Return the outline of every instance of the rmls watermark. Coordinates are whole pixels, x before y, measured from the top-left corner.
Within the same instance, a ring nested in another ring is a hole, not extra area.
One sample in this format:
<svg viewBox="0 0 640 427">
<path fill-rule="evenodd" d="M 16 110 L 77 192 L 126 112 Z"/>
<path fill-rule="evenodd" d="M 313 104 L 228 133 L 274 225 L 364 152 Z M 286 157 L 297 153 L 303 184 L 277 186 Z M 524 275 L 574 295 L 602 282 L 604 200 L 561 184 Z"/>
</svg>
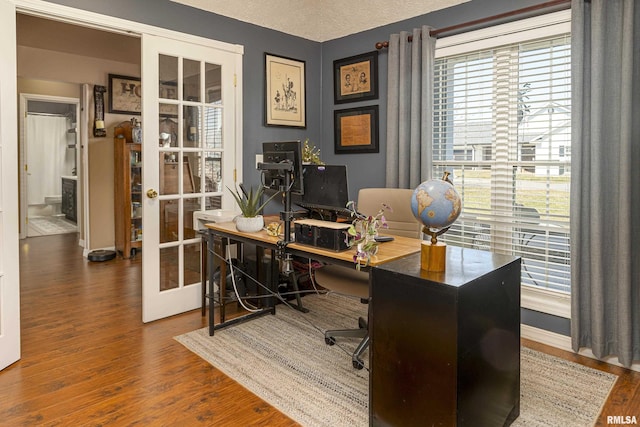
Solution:
<svg viewBox="0 0 640 427">
<path fill-rule="evenodd" d="M 634 416 L 628 416 L 617 415 L 615 416 L 607 416 L 607 424 L 612 425 L 637 425 L 637 418 L 634 414 Z"/>
</svg>

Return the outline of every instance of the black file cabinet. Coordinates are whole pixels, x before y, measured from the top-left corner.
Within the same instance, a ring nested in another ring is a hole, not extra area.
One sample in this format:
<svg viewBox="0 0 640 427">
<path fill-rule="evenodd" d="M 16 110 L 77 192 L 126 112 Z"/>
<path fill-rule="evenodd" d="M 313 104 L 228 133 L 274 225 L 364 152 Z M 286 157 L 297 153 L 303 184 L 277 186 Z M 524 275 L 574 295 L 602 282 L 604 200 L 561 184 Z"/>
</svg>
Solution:
<svg viewBox="0 0 640 427">
<path fill-rule="evenodd" d="M 372 269 L 371 278 L 370 334 L 371 338 L 370 363 L 370 426 L 497 426 L 508 425 L 519 416 L 520 366 L 520 259 L 488 252 L 447 246 L 446 272 L 428 272 L 420 270 L 420 253 Z"/>
</svg>

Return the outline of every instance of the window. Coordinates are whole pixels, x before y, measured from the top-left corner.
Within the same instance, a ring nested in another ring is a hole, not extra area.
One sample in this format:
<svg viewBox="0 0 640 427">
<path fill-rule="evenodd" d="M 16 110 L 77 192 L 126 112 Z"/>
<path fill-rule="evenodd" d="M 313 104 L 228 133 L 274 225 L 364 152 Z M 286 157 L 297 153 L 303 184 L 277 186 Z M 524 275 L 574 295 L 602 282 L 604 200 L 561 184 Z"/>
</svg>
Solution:
<svg viewBox="0 0 640 427">
<path fill-rule="evenodd" d="M 522 282 L 524 286 L 568 295 L 570 291 L 569 210 L 571 122 L 570 41 L 568 13 L 559 13 L 458 36 L 452 42 L 447 39 L 438 40 L 435 74 L 433 176 L 441 176 L 446 169 L 452 172 L 454 183 L 463 200 L 463 214 L 443 237 L 451 244 L 522 256 Z"/>
</svg>

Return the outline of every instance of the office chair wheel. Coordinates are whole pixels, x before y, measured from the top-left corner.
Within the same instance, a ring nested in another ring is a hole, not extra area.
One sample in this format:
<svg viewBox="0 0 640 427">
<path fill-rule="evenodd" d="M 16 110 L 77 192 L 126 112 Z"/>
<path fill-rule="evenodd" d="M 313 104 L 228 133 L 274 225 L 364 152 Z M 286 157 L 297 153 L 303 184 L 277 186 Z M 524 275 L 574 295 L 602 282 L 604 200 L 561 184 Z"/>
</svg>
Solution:
<svg viewBox="0 0 640 427">
<path fill-rule="evenodd" d="M 333 337 L 325 337 L 325 343 L 330 346 L 333 346 L 336 342 L 335 338 Z"/>
<path fill-rule="evenodd" d="M 358 325 L 360 329 L 365 329 L 368 327 L 367 322 L 367 320 L 362 317 L 359 317 L 358 321 Z"/>
<path fill-rule="evenodd" d="M 353 359 L 352 360 L 352 364 L 355 369 L 359 370 L 363 369 L 364 365 L 364 363 L 362 360 L 355 358 Z"/>
</svg>

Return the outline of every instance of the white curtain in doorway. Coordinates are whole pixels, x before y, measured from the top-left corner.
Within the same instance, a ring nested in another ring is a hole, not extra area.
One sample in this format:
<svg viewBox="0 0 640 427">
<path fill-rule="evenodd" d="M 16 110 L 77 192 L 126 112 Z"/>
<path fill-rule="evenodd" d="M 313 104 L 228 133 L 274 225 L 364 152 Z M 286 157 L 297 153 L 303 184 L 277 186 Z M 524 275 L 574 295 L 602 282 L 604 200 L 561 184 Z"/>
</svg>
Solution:
<svg viewBox="0 0 640 427">
<path fill-rule="evenodd" d="M 45 204 L 44 198 L 50 196 L 61 196 L 61 175 L 72 175 L 74 150 L 67 149 L 67 132 L 68 126 L 66 117 L 56 116 L 33 115 L 29 114 L 26 120 L 26 148 L 28 171 L 28 204 Z"/>
</svg>

